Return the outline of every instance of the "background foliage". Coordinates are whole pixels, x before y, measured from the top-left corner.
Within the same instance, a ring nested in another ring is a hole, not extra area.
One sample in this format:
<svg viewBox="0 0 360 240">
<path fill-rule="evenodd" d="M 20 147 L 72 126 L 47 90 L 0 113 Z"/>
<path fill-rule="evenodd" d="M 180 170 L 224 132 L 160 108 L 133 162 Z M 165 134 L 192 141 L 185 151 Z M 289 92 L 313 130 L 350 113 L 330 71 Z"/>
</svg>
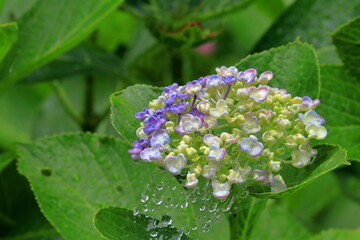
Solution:
<svg viewBox="0 0 360 240">
<path fill-rule="evenodd" d="M 244 239 L 305 239 L 309 240 L 336 239 L 360 239 L 360 66 L 360 0 L 226 0 L 222 1 L 184 0 L 169 1 L 163 0 L 100 0 L 75 1 L 71 0 L 0 0 L 0 240 L 111 239 L 148 239 L 149 224 L 168 223 L 167 214 L 175 220 L 159 230 L 166 238 L 183 235 L 181 239 Z M 272 70 L 275 76 L 274 87 L 286 88 L 291 94 L 321 99 L 319 113 L 326 118 L 328 136 L 318 148 L 319 152 L 316 163 L 296 173 L 289 172 L 283 177 L 291 182 L 291 187 L 280 195 L 256 190 L 250 192 L 251 196 L 235 203 L 237 217 L 228 219 L 225 215 L 206 232 L 195 230 L 186 233 L 198 219 L 199 205 L 191 203 L 181 211 L 159 208 L 151 214 L 158 219 L 154 222 L 142 213 L 135 217 L 131 211 L 142 206 L 140 200 L 145 187 L 155 175 L 161 177 L 155 180 L 168 183 L 174 190 L 164 192 L 163 199 L 178 195 L 178 204 L 185 200 L 182 188 L 173 176 L 166 174 L 151 164 L 133 164 L 127 153 L 138 123 L 132 116 L 160 93 L 160 87 L 176 82 L 181 84 L 212 72 L 215 67 L 234 65 L 241 69 L 253 67 L 260 71 Z M 277 199 L 265 201 L 268 197 Z"/>
</svg>

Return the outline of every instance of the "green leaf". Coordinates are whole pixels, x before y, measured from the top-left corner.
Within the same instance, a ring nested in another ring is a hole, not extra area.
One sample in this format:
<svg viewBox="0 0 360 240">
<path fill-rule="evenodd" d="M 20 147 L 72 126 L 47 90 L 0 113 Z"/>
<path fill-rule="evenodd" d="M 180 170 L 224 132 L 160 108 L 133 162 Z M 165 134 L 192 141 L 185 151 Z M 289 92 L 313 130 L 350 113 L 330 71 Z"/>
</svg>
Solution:
<svg viewBox="0 0 360 240">
<path fill-rule="evenodd" d="M 136 36 L 139 32 L 139 28 L 142 27 L 141 20 L 123 11 L 115 10 L 105 18 L 99 25 L 95 41 L 102 48 L 109 52 L 114 52 L 119 47 L 134 47 L 134 42 L 137 41 Z M 121 34 L 114 34 L 114 29 L 121 29 Z M 145 40 L 141 43 L 145 44 Z"/>
<path fill-rule="evenodd" d="M 327 206 L 325 211 L 324 211 L 315 218 L 316 222 L 320 227 L 320 229 L 341 228 L 350 228 L 354 229 L 359 227 L 360 217 L 360 205 L 356 202 L 346 197 L 346 196 L 341 195 L 338 197 L 328 206 Z"/>
<path fill-rule="evenodd" d="M 42 102 L 41 108 L 34 123 L 32 127 L 32 137 L 35 138 L 66 132 L 76 132 L 81 130 L 79 123 L 74 120 L 69 114 L 64 107 L 58 95 L 54 91 Z M 83 110 L 84 102 L 85 96 L 84 98 L 85 81 L 82 76 L 76 76 L 67 78 L 62 81 L 58 83 L 63 89 L 66 93 L 66 94 L 74 109 L 74 111 L 79 113 Z M 53 111 L 54 108 L 57 111 Z"/>
<path fill-rule="evenodd" d="M 228 0 L 218 1 L 216 0 L 200 1 L 195 0 L 185 1 L 178 0 L 170 2 L 166 0 L 157 0 L 153 1 L 150 1 L 150 3 L 142 1 L 129 1 L 124 4 L 125 9 L 139 16 L 145 17 L 156 18 L 160 24 L 175 25 L 179 26 L 188 22 L 197 21 L 201 21 L 203 20 L 221 16 L 238 10 L 247 6 L 252 1 L 248 0 Z"/>
<path fill-rule="evenodd" d="M 340 188 L 343 194 L 351 199 L 360 203 L 360 162 L 356 161 L 352 161 L 350 166 L 344 167 L 339 169 L 335 171 L 335 173 L 339 179 Z"/>
<path fill-rule="evenodd" d="M 65 239 L 74 239 L 83 240 L 101 239 L 92 224 L 92 219 L 98 208 L 112 206 L 131 208 L 141 206 L 141 194 L 155 176 L 157 182 L 163 182 L 170 186 L 177 186 L 176 190 L 165 192 L 162 198 L 166 199 L 172 196 L 180 196 L 182 187 L 171 174 L 164 174 L 153 164 L 142 163 L 134 164 L 127 153 L 128 147 L 122 142 L 113 138 L 96 136 L 89 134 L 67 134 L 37 140 L 31 144 L 22 145 L 19 150 L 19 171 L 27 177 L 44 214 Z M 189 210 L 185 215 L 179 215 L 179 219 L 187 220 L 193 213 Z M 156 214 L 164 215 L 167 211 L 172 217 L 170 209 L 163 209 Z"/>
<path fill-rule="evenodd" d="M 3 59 L 10 49 L 17 39 L 17 34 L 18 28 L 17 23 L 9 23 L 5 24 L 1 24 L 0 27 L 0 61 Z"/>
<path fill-rule="evenodd" d="M 337 51 L 345 66 L 349 71 L 350 75 L 355 76 L 360 81 L 360 70 L 359 66 L 360 58 L 360 17 L 358 17 L 353 20 L 337 29 L 332 35 L 334 44 L 336 45 Z"/>
<path fill-rule="evenodd" d="M 233 207 L 233 209 L 229 217 L 230 235 L 230 239 L 235 240 L 248 239 L 252 232 L 253 228 L 257 221 L 261 213 L 266 205 L 266 201 L 264 199 L 260 199 L 253 197 L 247 197 L 241 200 L 237 199 L 236 203 L 238 206 Z"/>
<path fill-rule="evenodd" d="M 9 152 L 0 153 L 0 174 L 1 172 L 1 171 L 9 165 L 12 161 L 13 160 L 14 160 L 16 156 L 17 155 L 13 152 L 7 151 Z"/>
<path fill-rule="evenodd" d="M 157 98 L 161 94 L 162 90 L 159 88 L 143 85 L 135 85 L 117 93 L 115 93 L 110 97 L 111 107 L 111 114 L 112 124 L 123 138 L 130 144 L 137 139 L 136 134 L 136 129 L 139 128 L 139 120 L 135 118 L 135 113 L 141 111 L 146 107 L 147 107 L 150 101 Z"/>
<path fill-rule="evenodd" d="M 360 229 L 353 230 L 337 229 L 330 229 L 325 231 L 324 231 L 319 234 L 308 239 L 309 240 L 352 240 L 356 240 L 360 239 Z"/>
<path fill-rule="evenodd" d="M 341 193 L 338 180 L 333 172 L 325 174 L 303 188 L 292 194 L 282 199 L 282 203 L 298 218 L 296 219 L 301 219 L 302 223 L 309 229 L 314 232 L 320 230 L 316 217 L 320 215 L 323 211 L 327 211 L 329 205 L 333 202 L 337 200 Z M 352 166 L 345 166 L 334 171 L 336 172 L 345 168 L 352 168 Z"/>
<path fill-rule="evenodd" d="M 43 100 L 46 96 L 49 89 L 44 85 L 16 85 L 8 91 L 1 95 L 0 96 L 0 110 L 1 114 L 0 121 L 0 147 L 6 149 L 14 149 L 17 142 L 26 142 L 31 139 L 33 131 L 33 127 L 36 122 L 40 109 Z"/>
<path fill-rule="evenodd" d="M 97 229 L 106 239 L 111 240 L 128 240 L 126 239 L 137 240 L 150 239 L 153 237 L 164 239 L 189 239 L 186 235 L 172 226 L 166 218 L 162 221 L 156 220 L 141 214 L 134 216 L 133 212 L 122 208 L 110 207 L 112 208 L 108 208 L 102 209 L 95 215 L 94 224 Z"/>
<path fill-rule="evenodd" d="M 312 98 L 318 98 L 320 89 L 319 69 L 316 55 L 313 48 L 308 44 L 299 42 L 295 42 L 287 45 L 271 49 L 270 50 L 250 55 L 242 60 L 237 64 L 235 66 L 242 70 L 250 68 L 254 68 L 259 72 L 261 72 L 269 70 L 273 72 L 274 76 L 273 80 L 271 80 L 269 84 L 273 87 L 278 87 L 282 89 L 286 89 L 293 96 L 309 96 Z"/>
<path fill-rule="evenodd" d="M 335 145 L 319 145 L 314 148 L 318 151 L 318 154 L 313 161 L 313 163 L 305 167 L 298 169 L 289 164 L 284 166 L 281 170 L 280 173 L 284 180 L 288 188 L 283 191 L 274 193 L 264 189 L 261 191 L 251 192 L 252 196 L 261 197 L 279 198 L 294 192 L 299 189 L 305 186 L 314 180 L 323 175 L 341 166 L 347 165 L 351 164 L 346 161 L 346 151 L 340 147 Z"/>
<path fill-rule="evenodd" d="M 22 81 L 25 82 L 32 83 L 42 81 L 58 79 L 62 79 L 70 76 L 84 74 L 98 74 L 110 76 L 114 77 L 118 77 L 122 75 L 122 61 L 115 55 L 106 52 L 90 44 L 83 44 L 66 53 L 55 60 L 46 65 L 40 69 L 26 76 Z"/>
<path fill-rule="evenodd" d="M 299 0 L 294 3 L 277 21 L 267 32 L 259 42 L 255 48 L 255 51 L 260 51 L 288 43 L 299 37 L 301 41 L 308 42 L 321 52 L 324 49 L 334 52 L 335 51 L 328 48 L 332 45 L 330 36 L 328 33 L 333 31 L 341 24 L 359 15 L 360 9 L 360 0 L 355 0 L 343 2 L 340 5 L 338 0 Z M 330 59 L 325 59 L 327 64 Z M 330 61 L 334 61 L 331 58 Z M 336 54 L 334 57 L 337 58 Z"/>
<path fill-rule="evenodd" d="M 87 37 L 92 30 L 96 27 L 96 24 L 120 4 L 123 0 L 103 0 L 105 1 L 90 0 L 85 3 L 71 0 L 58 1 L 54 0 L 39 0 L 29 12 L 21 18 L 19 28 L 18 40 L 5 59 L 4 63 L 0 70 L 2 78 L 0 82 L 0 92 L 29 73 L 37 69 L 77 44 L 82 40 Z"/>
<path fill-rule="evenodd" d="M 308 239 L 310 234 L 296 219 L 290 212 L 285 209 L 283 205 L 279 205 L 272 203 L 273 204 L 268 204 L 264 210 L 261 214 L 253 229 L 253 232 L 249 240 L 271 240 L 275 239 L 302 240 Z"/>
<path fill-rule="evenodd" d="M 42 214 L 38 206 L 28 183 L 25 178 L 18 173 L 15 162 L 6 167 L 0 175 L 0 240 L 54 240 L 59 239 L 59 235 Z"/>
<path fill-rule="evenodd" d="M 328 143 L 339 144 L 347 150 L 349 159 L 356 159 L 360 160 L 360 102 L 360 85 L 358 81 L 347 74 L 345 70 L 342 66 L 330 65 L 321 66 L 321 77 L 322 81 L 321 96 L 321 103 L 316 111 L 325 118 L 326 122 L 325 126 L 328 130 L 328 134 L 324 141 Z"/>
<path fill-rule="evenodd" d="M 19 0 L 4 0 L 0 1 L 4 3 L 0 4 L 3 5 L 1 9 L 0 20 L 0 22 L 5 22 L 16 21 L 21 17 L 28 11 L 30 10 L 33 5 L 38 1 L 36 0 L 25 0 L 27 1 Z"/>
</svg>

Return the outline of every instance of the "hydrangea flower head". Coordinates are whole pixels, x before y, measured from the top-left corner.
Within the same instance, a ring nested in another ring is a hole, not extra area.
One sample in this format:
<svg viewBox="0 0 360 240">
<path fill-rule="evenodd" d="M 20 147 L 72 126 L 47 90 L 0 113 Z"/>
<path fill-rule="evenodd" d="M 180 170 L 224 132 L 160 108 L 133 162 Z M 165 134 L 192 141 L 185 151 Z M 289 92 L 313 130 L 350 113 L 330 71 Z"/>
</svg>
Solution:
<svg viewBox="0 0 360 240">
<path fill-rule="evenodd" d="M 203 77 L 189 82 L 185 86 L 180 86 L 176 83 L 164 88 L 161 96 L 154 100 L 141 112 L 136 113 L 135 117 L 141 121 L 140 125 L 136 133 L 139 139 L 133 143 L 133 148 L 128 151 L 133 159 L 139 158 L 146 162 L 153 162 L 162 166 L 174 175 L 183 174 L 186 178 L 183 185 L 187 188 L 195 188 L 201 178 L 210 179 L 214 197 L 224 199 L 230 195 L 232 184 L 256 184 L 269 185 L 274 193 L 287 189 L 286 183 L 280 173 L 283 164 L 290 164 L 296 168 L 301 168 L 311 164 L 313 157 L 317 155 L 317 151 L 310 146 L 310 139 L 314 138 L 320 140 L 326 138 L 327 132 L 324 126 L 325 120 L 313 110 L 321 103 L 318 99 L 313 100 L 309 97 L 292 97 L 285 89 L 272 88 L 266 84 L 274 77 L 271 71 L 262 72 L 258 78 L 256 69 L 240 71 L 235 67 L 224 67 L 216 68 L 216 74 Z"/>
</svg>

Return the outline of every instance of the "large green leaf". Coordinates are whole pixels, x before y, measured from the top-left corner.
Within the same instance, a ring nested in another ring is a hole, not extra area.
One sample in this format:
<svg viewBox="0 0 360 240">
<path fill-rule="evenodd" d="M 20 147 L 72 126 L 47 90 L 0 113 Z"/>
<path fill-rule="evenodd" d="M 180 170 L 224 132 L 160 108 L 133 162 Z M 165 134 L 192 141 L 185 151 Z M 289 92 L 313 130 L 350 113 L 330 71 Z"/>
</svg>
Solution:
<svg viewBox="0 0 360 240">
<path fill-rule="evenodd" d="M 180 196 L 182 188 L 171 174 L 164 174 L 153 164 L 133 164 L 127 152 L 128 146 L 115 138 L 101 137 L 89 134 L 68 134 L 40 139 L 30 144 L 21 146 L 19 152 L 19 171 L 27 177 L 44 214 L 64 238 L 82 240 L 101 239 L 92 224 L 92 218 L 99 207 L 116 206 L 130 208 L 141 206 L 141 194 L 155 175 L 156 181 L 165 183 L 169 186 L 177 186 L 174 190 L 163 193 L 162 197 L 166 199 L 172 196 Z M 171 216 L 170 209 L 163 209 L 158 214 L 164 215 L 166 210 Z M 178 215 L 186 220 L 188 216 Z M 184 214 L 191 214 L 191 212 L 184 212 Z"/>
<path fill-rule="evenodd" d="M 352 161 L 350 166 L 339 169 L 335 172 L 336 176 L 339 178 L 339 182 L 341 191 L 344 195 L 357 202 L 360 203 L 360 162 L 358 161 Z"/>
<path fill-rule="evenodd" d="M 135 113 L 141 111 L 146 107 L 147 107 L 150 101 L 157 98 L 161 93 L 161 89 L 159 88 L 143 85 L 136 85 L 130 87 L 123 91 L 113 94 L 110 98 L 112 108 L 111 115 L 112 123 L 113 125 L 119 133 L 129 144 L 136 139 L 136 129 L 139 128 L 140 124 L 139 120 L 135 118 Z"/>
<path fill-rule="evenodd" d="M 22 81 L 31 83 L 35 82 L 58 79 L 62 79 L 70 76 L 84 74 L 98 74 L 110 76 L 117 77 L 121 76 L 123 71 L 122 66 L 122 62 L 116 55 L 108 53 L 88 43 L 89 44 L 83 44 L 64 54 L 40 69 L 26 76 Z"/>
<path fill-rule="evenodd" d="M 161 221 L 147 217 L 141 214 L 134 216 L 133 212 L 122 208 L 116 208 L 112 207 L 110 208 L 101 209 L 96 215 L 94 220 L 94 224 L 97 229 L 106 239 L 111 240 L 129 240 L 127 239 L 136 240 L 150 239 L 153 237 L 164 239 L 189 239 L 184 233 L 178 230 L 172 226 L 167 217 L 162 221 Z"/>
<path fill-rule="evenodd" d="M 315 219 L 316 223 L 320 226 L 320 229 L 341 228 L 352 228 L 354 229 L 359 227 L 360 217 L 360 205 L 356 202 L 350 199 L 343 195 L 340 195 L 329 206 L 327 206 L 325 211 L 318 215 Z"/>
<path fill-rule="evenodd" d="M 230 13 L 246 6 L 252 1 L 248 0 L 226 0 L 222 1 L 212 0 L 205 1 L 191 0 L 182 1 L 182 0 L 169 1 L 165 0 L 156 0 L 148 2 L 146 1 L 129 1 L 124 4 L 124 8 L 139 16 L 146 16 L 152 18 L 156 18 L 159 23 L 167 25 L 173 25 L 178 26 L 191 21 L 198 21 L 216 17 Z"/>
<path fill-rule="evenodd" d="M 136 37 L 139 31 L 139 28 L 142 27 L 141 20 L 123 11 L 117 10 L 108 15 L 101 23 L 97 29 L 96 39 L 95 40 L 98 45 L 109 52 L 115 52 L 119 47 L 134 48 L 134 42 L 138 40 Z M 114 34 L 114 29 L 120 29 L 122 30 L 121 34 Z M 142 43 L 145 44 L 144 40 Z"/>
<path fill-rule="evenodd" d="M 255 225 L 261 213 L 266 205 L 266 201 L 262 199 L 257 198 L 253 197 L 247 197 L 243 199 L 236 199 L 235 206 L 232 210 L 229 216 L 230 235 L 230 239 L 235 240 L 249 239 L 252 233 L 253 228 Z"/>
<path fill-rule="evenodd" d="M 8 151 L 9 152 L 0 153 L 0 174 L 1 172 L 1 171 L 9 165 L 12 161 L 13 160 L 15 159 L 16 154 L 12 152 Z"/>
<path fill-rule="evenodd" d="M 296 219 L 293 215 L 289 213 L 283 205 L 278 205 L 273 203 L 267 205 L 265 209 L 261 214 L 257 222 L 254 227 L 250 240 L 271 240 L 275 239 L 292 240 L 304 240 L 309 238 L 310 234 Z"/>
<path fill-rule="evenodd" d="M 342 26 L 333 33 L 333 41 L 336 46 L 337 51 L 345 66 L 349 71 L 350 75 L 354 76 L 360 80 L 360 70 L 359 66 L 360 58 L 360 16 L 348 23 Z"/>
<path fill-rule="evenodd" d="M 15 148 L 15 142 L 26 142 L 30 140 L 33 132 L 33 127 L 40 110 L 40 107 L 49 89 L 44 85 L 16 85 L 8 91 L 1 95 L 0 96 L 0 110 L 1 114 L 0 121 L 0 147 L 6 149 L 11 149 Z"/>
<path fill-rule="evenodd" d="M 323 116 L 326 120 L 325 126 L 328 131 L 328 135 L 325 140 L 328 143 L 339 144 L 347 150 L 349 159 L 356 159 L 360 160 L 360 117 L 360 84 L 355 79 L 348 75 L 342 66 L 331 65 L 321 66 L 321 77 L 322 81 L 321 96 L 321 103 L 316 111 Z"/>
<path fill-rule="evenodd" d="M 270 81 L 269 86 L 285 89 L 294 96 L 309 96 L 312 98 L 318 98 L 320 89 L 319 69 L 316 55 L 313 48 L 308 44 L 299 42 L 295 42 L 287 45 L 251 55 L 240 61 L 236 66 L 242 70 L 250 68 L 254 68 L 259 72 L 267 71 L 268 70 L 272 71 L 274 75 L 274 79 Z"/>
<path fill-rule="evenodd" d="M 19 174 L 16 168 L 16 164 L 13 162 L 6 168 L 3 171 L 0 175 L 0 240 L 54 240 L 59 239 L 59 235 L 46 219 L 40 211 L 33 194 L 27 181 L 24 177 Z"/>
<path fill-rule="evenodd" d="M 344 1 L 340 2 L 337 0 L 299 0 L 294 3 L 277 21 L 268 31 L 259 42 L 255 48 L 256 51 L 260 51 L 284 44 L 288 42 L 293 41 L 298 37 L 303 41 L 311 43 L 316 49 L 321 49 L 321 51 L 329 51 L 333 52 L 334 50 L 330 48 L 331 44 L 331 38 L 328 33 L 333 31 L 341 24 L 352 19 L 360 13 L 360 0 Z M 330 60 L 325 59 L 327 63 Z"/>
<path fill-rule="evenodd" d="M 33 5 L 38 1 L 36 0 L 25 0 L 27 1 L 21 0 L 2 0 L 0 2 L 4 2 L 0 5 L 3 5 L 1 11 L 0 17 L 0 21 L 3 23 L 12 21 L 16 21 L 25 13 L 30 10 Z"/>
<path fill-rule="evenodd" d="M 334 173 L 328 173 L 318 178 L 311 183 L 305 187 L 294 193 L 282 199 L 282 203 L 299 219 L 300 219 L 305 226 L 312 231 L 319 231 L 319 225 L 316 217 L 321 215 L 322 212 L 327 210 L 329 206 L 332 202 L 336 201 L 341 194 L 341 192 L 337 178 Z M 352 169 L 353 165 L 335 170 L 335 172 L 343 169 L 348 168 Z"/>
<path fill-rule="evenodd" d="M 8 24 L 4 24 L 0 25 L 0 62 L 8 52 L 17 39 L 17 35 L 18 27 L 16 23 L 6 23 Z"/>
<path fill-rule="evenodd" d="M 354 230 L 336 229 L 330 229 L 325 231 L 324 231 L 319 234 L 308 239 L 309 240 L 356 240 L 360 239 L 360 230 L 358 229 Z"/>
<path fill-rule="evenodd" d="M 0 92 L 29 73 L 35 70 L 69 49 L 88 36 L 91 31 L 95 28 L 97 23 L 121 3 L 123 0 L 105 0 L 103 1 L 91 0 L 83 2 L 68 0 L 59 1 L 53 0 L 39 0 L 35 6 L 20 20 L 18 39 L 19 39 L 5 59 L 4 63 L 0 70 L 2 78 L 0 84 Z"/>
<path fill-rule="evenodd" d="M 288 188 L 286 190 L 274 193 L 272 192 L 268 192 L 269 189 L 256 190 L 256 192 L 251 192 L 252 196 L 261 197 L 279 198 L 294 192 L 299 189 L 305 186 L 314 180 L 323 175 L 341 166 L 347 165 L 351 164 L 346 161 L 346 151 L 340 147 L 335 145 L 319 145 L 316 147 L 318 154 L 313 161 L 313 163 L 307 166 L 300 169 L 296 168 L 289 164 L 284 166 L 280 171 L 280 173 L 284 180 Z"/>
</svg>

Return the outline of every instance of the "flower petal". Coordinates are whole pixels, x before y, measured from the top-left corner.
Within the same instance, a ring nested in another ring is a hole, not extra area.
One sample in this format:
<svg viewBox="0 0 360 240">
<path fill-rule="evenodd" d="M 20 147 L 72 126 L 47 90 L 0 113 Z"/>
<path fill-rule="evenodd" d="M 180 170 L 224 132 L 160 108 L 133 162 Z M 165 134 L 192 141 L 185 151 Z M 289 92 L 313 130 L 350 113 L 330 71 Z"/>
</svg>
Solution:
<svg viewBox="0 0 360 240">
<path fill-rule="evenodd" d="M 185 167 L 187 162 L 183 154 L 179 153 L 176 157 L 174 156 L 167 156 L 164 161 L 165 168 L 166 167 L 169 171 L 169 172 L 175 175 L 180 174 L 181 170 Z"/>
</svg>

